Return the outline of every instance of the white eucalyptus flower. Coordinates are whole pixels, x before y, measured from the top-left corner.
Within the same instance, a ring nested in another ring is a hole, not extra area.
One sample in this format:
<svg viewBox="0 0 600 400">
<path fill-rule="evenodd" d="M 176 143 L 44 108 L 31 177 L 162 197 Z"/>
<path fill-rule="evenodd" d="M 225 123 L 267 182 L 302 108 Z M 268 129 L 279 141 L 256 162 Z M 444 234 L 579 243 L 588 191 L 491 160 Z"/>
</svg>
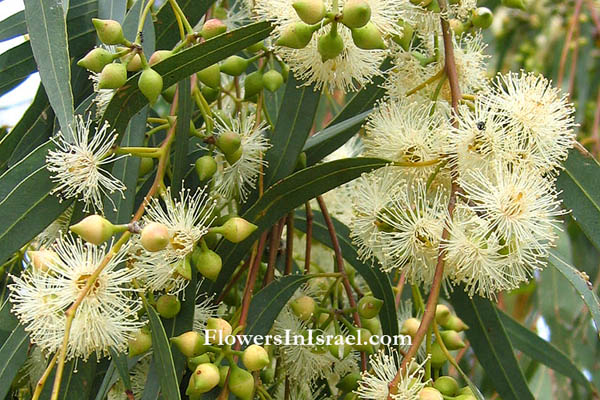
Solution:
<svg viewBox="0 0 600 400">
<path fill-rule="evenodd" d="M 126 189 L 122 182 L 117 179 L 102 167 L 118 159 L 110 152 L 118 135 L 105 123 L 90 136 L 90 126 L 92 122 L 89 116 L 85 118 L 78 114 L 75 118 L 75 126 L 71 127 L 68 136 L 61 131 L 53 140 L 57 146 L 56 150 L 49 150 L 46 160 L 48 171 L 53 174 L 51 178 L 57 185 L 52 193 L 60 193 L 61 198 L 70 198 L 79 197 L 85 204 L 85 212 L 91 207 L 99 211 L 103 210 L 102 197 L 115 192 L 122 192 Z"/>
</svg>

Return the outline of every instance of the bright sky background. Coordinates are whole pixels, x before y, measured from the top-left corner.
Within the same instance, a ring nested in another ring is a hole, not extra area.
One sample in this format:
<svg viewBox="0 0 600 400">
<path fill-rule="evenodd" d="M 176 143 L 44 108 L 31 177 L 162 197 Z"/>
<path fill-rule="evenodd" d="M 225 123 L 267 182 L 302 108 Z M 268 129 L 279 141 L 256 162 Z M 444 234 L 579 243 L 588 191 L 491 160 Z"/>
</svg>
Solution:
<svg viewBox="0 0 600 400">
<path fill-rule="evenodd" d="M 11 91 L 0 97 L 0 125 L 6 125 L 13 126 L 17 123 L 35 95 L 39 82 L 39 75 L 34 73 L 22 83 Z M 4 0 L 0 2 L 0 18 L 3 19 L 24 9 L 23 0 Z M 0 54 L 24 41 L 23 37 L 17 37 L 0 43 Z"/>
</svg>

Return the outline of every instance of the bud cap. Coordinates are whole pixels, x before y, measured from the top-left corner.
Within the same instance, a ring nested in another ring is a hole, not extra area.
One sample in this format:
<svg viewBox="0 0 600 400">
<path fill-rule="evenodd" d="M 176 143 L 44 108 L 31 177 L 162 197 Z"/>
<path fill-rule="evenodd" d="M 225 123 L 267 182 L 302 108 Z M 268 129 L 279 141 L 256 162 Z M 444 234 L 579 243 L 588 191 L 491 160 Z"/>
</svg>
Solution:
<svg viewBox="0 0 600 400">
<path fill-rule="evenodd" d="M 125 40 L 123 33 L 122 28 L 119 22 L 112 20 L 105 20 L 94 18 L 92 18 L 92 22 L 96 30 L 98 36 L 102 43 L 110 45 L 124 44 Z"/>
<path fill-rule="evenodd" d="M 99 245 L 109 239 L 114 233 L 114 225 L 100 215 L 91 215 L 69 228 L 72 232 L 78 235 L 87 242 L 97 245 Z"/>
<path fill-rule="evenodd" d="M 244 366 L 250 371 L 257 371 L 263 368 L 268 365 L 270 361 L 267 351 L 261 346 L 254 344 L 252 344 L 245 349 L 243 354 L 242 359 Z"/>
</svg>

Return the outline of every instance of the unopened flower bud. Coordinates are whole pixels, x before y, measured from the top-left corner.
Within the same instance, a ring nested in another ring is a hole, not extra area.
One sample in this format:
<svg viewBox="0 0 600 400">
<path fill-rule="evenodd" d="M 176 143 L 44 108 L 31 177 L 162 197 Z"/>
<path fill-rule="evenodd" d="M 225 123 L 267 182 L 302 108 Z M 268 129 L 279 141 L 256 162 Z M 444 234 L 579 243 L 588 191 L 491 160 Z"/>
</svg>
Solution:
<svg viewBox="0 0 600 400">
<path fill-rule="evenodd" d="M 341 360 L 346 358 L 350 353 L 353 348 L 345 343 L 345 339 L 343 335 L 337 335 L 334 339 L 332 344 L 327 347 L 331 355 Z"/>
<path fill-rule="evenodd" d="M 292 3 L 292 5 L 301 20 L 307 24 L 311 25 L 315 24 L 319 22 L 325 17 L 326 13 L 326 8 L 323 0 L 297 0 Z"/>
<path fill-rule="evenodd" d="M 151 171 L 153 170 L 154 166 L 154 161 L 152 158 L 148 157 L 141 157 L 139 166 L 138 175 L 140 177 L 142 177 L 146 175 Z"/>
<path fill-rule="evenodd" d="M 140 241 L 142 245 L 146 250 L 150 252 L 154 252 L 162 250 L 167 247 L 170 241 L 170 237 L 168 229 L 166 225 L 160 223 L 154 222 L 150 222 L 143 228 L 140 237 Z"/>
<path fill-rule="evenodd" d="M 440 334 L 442 339 L 445 345 L 448 350 L 456 350 L 465 347 L 465 343 L 462 340 L 458 332 L 451 330 L 441 331 Z"/>
<path fill-rule="evenodd" d="M 243 153 L 243 151 L 241 147 L 234 152 L 232 153 L 225 154 L 225 158 L 230 165 L 234 165 L 241 157 Z"/>
<path fill-rule="evenodd" d="M 242 57 L 236 55 L 232 55 L 226 59 L 220 67 L 220 71 L 228 75 L 233 76 L 238 76 L 245 72 L 249 65 L 248 60 Z"/>
<path fill-rule="evenodd" d="M 336 31 L 332 31 L 319 37 L 317 45 L 317 49 L 321 57 L 323 63 L 327 61 L 335 58 L 342 53 L 344 49 L 344 45 L 342 37 Z"/>
<path fill-rule="evenodd" d="M 214 18 L 206 21 L 201 29 L 200 34 L 203 38 L 207 40 L 211 38 L 219 35 L 226 32 L 227 28 L 225 24 L 219 19 Z"/>
<path fill-rule="evenodd" d="M 442 304 L 438 304 L 436 307 L 435 317 L 437 324 L 442 325 L 443 325 L 448 322 L 448 321 L 451 316 L 452 315 L 450 310 L 446 305 Z"/>
<path fill-rule="evenodd" d="M 150 104 L 154 104 L 158 98 L 162 91 L 163 85 L 163 80 L 160 74 L 150 68 L 146 68 L 148 69 L 144 69 L 139 78 L 138 82 L 138 86 L 140 90 L 148 100 Z"/>
<path fill-rule="evenodd" d="M 451 315 L 447 322 L 443 323 L 445 324 L 440 324 L 444 329 L 459 332 L 469 329 L 468 325 L 465 324 L 460 318 L 455 315 Z"/>
<path fill-rule="evenodd" d="M 525 2 L 522 0 L 501 0 L 502 5 L 510 8 L 514 8 L 518 9 L 525 10 Z"/>
<path fill-rule="evenodd" d="M 410 0 L 411 3 L 415 5 L 422 6 L 420 7 L 425 7 L 429 6 L 432 1 L 433 0 Z"/>
<path fill-rule="evenodd" d="M 271 92 L 275 92 L 283 85 L 284 81 L 283 76 L 277 71 L 272 69 L 268 71 L 263 75 L 263 84 L 265 88 Z"/>
<path fill-rule="evenodd" d="M 191 357 L 187 359 L 187 367 L 193 372 L 199 364 L 208 363 L 210 362 L 210 358 L 209 354 L 206 353 L 195 357 Z"/>
<path fill-rule="evenodd" d="M 441 348 L 438 342 L 436 340 L 431 346 L 430 350 L 431 358 L 431 362 L 432 366 L 436 368 L 440 368 L 446 363 L 447 359 L 445 354 Z"/>
<path fill-rule="evenodd" d="M 160 316 L 167 319 L 173 318 L 180 312 L 181 308 L 181 303 L 178 298 L 174 295 L 168 295 L 166 294 L 159 297 L 156 303 L 156 308 Z"/>
<path fill-rule="evenodd" d="M 363 0 L 350 0 L 345 3 L 342 12 L 342 18 L 341 22 L 345 25 L 350 28 L 359 28 L 364 26 L 370 21 L 371 15 L 371 8 L 367 1 Z"/>
<path fill-rule="evenodd" d="M 271 365 L 261 370 L 260 375 L 260 377 L 263 383 L 265 383 L 269 384 L 274 382 L 276 370 L 275 365 Z"/>
<path fill-rule="evenodd" d="M 402 27 L 402 33 L 399 35 L 392 36 L 392 40 L 402 47 L 407 52 L 410 48 L 410 44 L 413 38 L 414 32 L 414 27 L 410 24 L 403 20 L 399 20 L 398 25 Z"/>
<path fill-rule="evenodd" d="M 216 63 L 196 73 L 197 78 L 204 84 L 214 89 L 220 88 L 221 78 L 220 71 L 220 67 L 218 63 Z"/>
<path fill-rule="evenodd" d="M 172 56 L 173 52 L 170 50 L 158 50 L 153 53 L 148 61 L 149 65 L 152 66 Z"/>
<path fill-rule="evenodd" d="M 168 103 L 172 103 L 174 99 L 175 93 L 176 95 L 177 84 L 174 84 L 163 90 L 161 94 L 164 100 Z"/>
<path fill-rule="evenodd" d="M 449 22 L 450 27 L 456 36 L 460 36 L 461 35 L 466 31 L 466 27 L 464 23 L 461 21 L 457 19 L 450 19 Z"/>
<path fill-rule="evenodd" d="M 435 381 L 433 386 L 443 395 L 453 397 L 458 391 L 459 387 L 457 381 L 453 378 L 449 376 L 439 376 Z"/>
<path fill-rule="evenodd" d="M 353 42 L 359 48 L 366 50 L 385 49 L 386 47 L 381 34 L 379 30 L 373 23 L 369 22 L 364 26 L 360 28 L 355 28 L 351 30 Z"/>
<path fill-rule="evenodd" d="M 115 228 L 113 224 L 100 215 L 92 215 L 85 218 L 77 224 L 73 225 L 69 228 L 72 232 L 76 234 L 88 242 L 97 245 L 99 245 L 109 239 L 115 232 Z"/>
<path fill-rule="evenodd" d="M 368 354 L 372 354 L 374 351 L 373 346 L 370 342 L 370 338 L 372 335 L 370 331 L 366 329 L 361 327 L 356 329 L 356 332 L 352 334 L 356 339 L 355 344 L 352 346 L 355 350 L 368 353 Z"/>
<path fill-rule="evenodd" d="M 191 375 L 186 393 L 188 396 L 193 394 L 206 393 L 216 387 L 219 382 L 219 370 L 217 366 L 211 363 L 202 363 L 204 364 L 199 364 Z"/>
<path fill-rule="evenodd" d="M 94 18 L 92 18 L 92 22 L 96 30 L 98 36 L 101 42 L 105 44 L 110 45 L 125 44 L 125 38 L 123 34 L 122 28 L 120 23 L 116 21 L 112 20 L 105 20 Z"/>
<path fill-rule="evenodd" d="M 437 389 L 430 387 L 424 387 L 419 393 L 419 400 L 444 400 L 443 396 L 442 395 Z"/>
<path fill-rule="evenodd" d="M 231 393 L 243 400 L 250 400 L 253 398 L 254 388 L 254 380 L 253 376 L 249 372 L 234 365 L 232 366 L 229 378 L 228 387 Z"/>
<path fill-rule="evenodd" d="M 369 319 L 377 316 L 383 304 L 383 301 L 372 296 L 363 296 L 359 301 L 357 305 L 357 309 L 358 313 L 361 317 Z"/>
<path fill-rule="evenodd" d="M 128 342 L 128 353 L 129 357 L 133 357 L 144 353 L 149 350 L 152 346 L 152 341 L 151 334 L 145 329 L 143 328 L 136 332 L 135 332 Z"/>
<path fill-rule="evenodd" d="M 176 266 L 173 272 L 187 280 L 191 280 L 192 276 L 192 273 L 190 261 L 189 257 L 184 257 L 184 258 L 176 262 Z"/>
<path fill-rule="evenodd" d="M 311 26 L 301 22 L 299 22 L 288 25 L 282 33 L 278 40 L 276 41 L 276 45 L 281 46 L 297 49 L 301 49 L 306 47 L 311 41 L 314 30 Z"/>
<path fill-rule="evenodd" d="M 382 331 L 381 327 L 381 323 L 377 317 L 373 317 L 375 318 L 361 318 L 361 326 L 367 329 L 374 335 L 379 335 Z"/>
<path fill-rule="evenodd" d="M 216 233 L 220 233 L 222 235 L 228 240 L 234 243 L 238 243 L 244 240 L 254 232 L 258 227 L 242 218 L 238 217 L 233 217 L 228 220 L 225 224 L 220 227 L 214 228 L 213 229 Z"/>
<path fill-rule="evenodd" d="M 339 389 L 343 392 L 346 393 L 352 392 L 358 388 L 358 382 L 361 378 L 360 373 L 354 372 L 347 375 L 338 382 L 336 386 Z"/>
<path fill-rule="evenodd" d="M 84 68 L 96 73 L 100 73 L 105 66 L 113 61 L 113 56 L 110 52 L 103 48 L 99 47 L 95 48 L 86 54 L 86 56 L 81 59 L 77 62 L 77 65 Z"/>
<path fill-rule="evenodd" d="M 195 165 L 195 169 L 198 176 L 201 182 L 204 182 L 211 178 L 217 171 L 217 164 L 214 158 L 208 154 L 204 156 L 200 157 L 196 160 Z"/>
<path fill-rule="evenodd" d="M 270 360 L 267 351 L 261 346 L 254 344 L 252 344 L 245 349 L 242 356 L 242 361 L 247 370 L 252 371 L 256 371 L 260 370 L 269 364 Z"/>
<path fill-rule="evenodd" d="M 222 266 L 222 260 L 220 256 L 215 252 L 207 248 L 203 249 L 198 248 L 193 254 L 192 259 L 194 265 L 198 272 L 208 279 L 212 281 L 216 280 L 221 270 Z"/>
<path fill-rule="evenodd" d="M 408 335 L 412 337 L 414 337 L 416 334 L 420 325 L 420 321 L 416 318 L 408 318 L 408 319 L 404 321 L 401 327 L 400 333 L 404 335 Z"/>
<path fill-rule="evenodd" d="M 126 67 L 127 71 L 132 72 L 137 72 L 141 70 L 143 66 L 142 63 L 140 54 L 136 53 L 128 59 L 126 61 Z"/>
<path fill-rule="evenodd" d="M 202 94 L 205 99 L 209 104 L 217 100 L 219 94 L 219 90 L 211 88 L 207 86 L 203 86 L 201 89 Z"/>
<path fill-rule="evenodd" d="M 259 69 L 247 75 L 244 81 L 244 99 L 247 100 L 258 94 L 263 88 L 263 74 Z"/>
<path fill-rule="evenodd" d="M 209 318 L 206 325 L 206 330 L 211 331 L 207 339 L 212 344 L 217 344 L 221 339 L 223 340 L 232 333 L 232 328 L 230 324 L 225 320 L 221 318 Z"/>
<path fill-rule="evenodd" d="M 127 71 L 125 65 L 121 63 L 112 63 L 105 65 L 100 74 L 98 82 L 98 89 L 115 89 L 119 88 L 125 84 L 127 80 Z"/>
<path fill-rule="evenodd" d="M 296 299 L 290 303 L 290 306 L 295 315 L 302 320 L 305 321 L 309 320 L 314 313 L 315 312 L 316 304 L 315 300 L 312 297 L 304 295 Z"/>
<path fill-rule="evenodd" d="M 31 265 L 37 270 L 41 272 L 47 272 L 49 268 L 54 262 L 59 260 L 58 255 L 54 251 L 46 249 L 35 251 L 27 251 L 27 254 L 30 260 Z"/>
<path fill-rule="evenodd" d="M 176 337 L 171 338 L 170 340 L 178 349 L 184 356 L 188 357 L 195 357 L 204 353 L 205 351 L 205 340 L 203 336 L 199 333 L 194 331 L 188 331 Z"/>
<path fill-rule="evenodd" d="M 220 134 L 216 139 L 216 144 L 219 149 L 225 154 L 229 154 L 233 153 L 239 149 L 241 145 L 241 139 L 240 135 L 235 132 L 229 130 Z"/>
<path fill-rule="evenodd" d="M 479 7 L 472 11 L 472 22 L 474 26 L 483 29 L 485 29 L 492 25 L 493 19 L 493 15 L 492 11 L 488 8 L 484 7 Z"/>
</svg>

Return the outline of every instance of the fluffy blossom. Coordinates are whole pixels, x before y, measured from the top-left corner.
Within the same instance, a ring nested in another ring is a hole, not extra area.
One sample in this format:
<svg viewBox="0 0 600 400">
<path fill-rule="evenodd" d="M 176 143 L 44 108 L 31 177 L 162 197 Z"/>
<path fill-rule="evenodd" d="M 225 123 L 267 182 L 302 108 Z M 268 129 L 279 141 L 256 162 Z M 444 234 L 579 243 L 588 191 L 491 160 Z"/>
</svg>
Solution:
<svg viewBox="0 0 600 400">
<path fill-rule="evenodd" d="M 65 235 L 56 241 L 51 249 L 57 254 L 47 266 L 47 272 L 31 267 L 14 279 L 11 289 L 10 299 L 13 304 L 13 310 L 30 335 L 31 341 L 50 353 L 57 351 L 62 344 L 66 321 L 65 312 L 81 294 L 89 278 L 101 264 L 106 255 L 106 246 L 99 247 Z M 68 358 L 79 357 L 86 359 L 95 352 L 100 356 L 108 355 L 110 348 L 120 351 L 125 351 L 130 335 L 143 325 L 136 317 L 141 304 L 130 285 L 131 280 L 139 276 L 139 272 L 128 268 L 118 268 L 119 264 L 124 261 L 128 249 L 124 245 L 107 263 L 76 311 L 72 324 L 68 345 Z"/>
<path fill-rule="evenodd" d="M 106 171 L 103 166 L 115 161 L 116 157 L 110 151 L 116 140 L 117 136 L 114 130 L 109 130 L 108 124 L 104 123 L 100 128 L 96 127 L 95 131 L 90 138 L 90 132 L 91 118 L 84 119 L 81 115 L 76 115 L 74 127 L 70 127 L 68 133 L 60 132 L 54 140 L 57 149 L 49 151 L 46 159 L 48 171 L 53 174 L 51 179 L 58 184 L 52 193 L 60 192 L 61 197 L 66 198 L 80 197 L 85 204 L 85 211 L 90 210 L 90 205 L 97 210 L 103 211 L 102 196 L 125 190 L 123 183 Z"/>
</svg>

